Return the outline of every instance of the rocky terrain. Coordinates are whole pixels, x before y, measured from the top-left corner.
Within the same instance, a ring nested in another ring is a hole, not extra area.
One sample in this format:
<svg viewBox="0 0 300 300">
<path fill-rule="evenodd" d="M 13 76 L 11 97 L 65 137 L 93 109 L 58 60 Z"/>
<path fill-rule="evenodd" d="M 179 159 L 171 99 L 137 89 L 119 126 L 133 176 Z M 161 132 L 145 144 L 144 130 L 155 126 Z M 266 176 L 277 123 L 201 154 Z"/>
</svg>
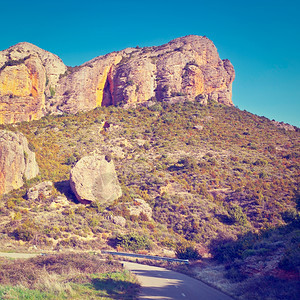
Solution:
<svg viewBox="0 0 300 300">
<path fill-rule="evenodd" d="M 91 110 L 99 106 L 117 105 L 129 108 L 138 104 L 153 105 L 156 101 L 172 103 L 198 99 L 204 104 L 211 100 L 227 105 L 232 105 L 232 85 L 235 75 L 233 67 L 229 60 L 221 60 L 212 41 L 205 37 L 197 36 L 188 36 L 178 38 L 162 46 L 138 48 L 130 48 L 98 57 L 77 67 L 66 67 L 59 57 L 28 43 L 20 43 L 0 52 L 0 123 L 5 124 L 38 119 L 49 113 L 74 113 Z"/>
</svg>

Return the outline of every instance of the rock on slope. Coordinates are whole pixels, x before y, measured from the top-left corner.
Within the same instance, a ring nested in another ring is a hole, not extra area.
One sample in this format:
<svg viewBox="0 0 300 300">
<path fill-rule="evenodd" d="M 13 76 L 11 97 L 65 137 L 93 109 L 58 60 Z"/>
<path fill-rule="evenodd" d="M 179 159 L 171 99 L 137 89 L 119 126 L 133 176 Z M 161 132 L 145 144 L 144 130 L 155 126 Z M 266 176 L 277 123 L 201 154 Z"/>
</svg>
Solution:
<svg viewBox="0 0 300 300">
<path fill-rule="evenodd" d="M 76 197 L 82 204 L 88 204 L 92 202 L 109 203 L 122 196 L 122 191 L 120 186 L 118 180 L 113 161 L 107 161 L 104 155 L 96 155 L 92 156 L 86 156 L 80 159 L 71 171 L 70 176 L 70 186 Z"/>
<path fill-rule="evenodd" d="M 79 111 L 88 111 L 98 106 L 121 105 L 125 108 L 150 101 L 168 101 L 173 102 L 199 99 L 204 102 L 209 99 L 228 105 L 233 105 L 231 99 L 232 85 L 235 75 L 233 67 L 229 60 L 221 60 L 212 41 L 205 37 L 197 36 L 188 36 L 178 38 L 162 46 L 138 48 L 130 48 L 98 57 L 78 67 L 72 68 L 67 68 L 58 57 L 33 45 L 26 43 L 18 44 L 0 53 L 0 123 L 9 123 L 38 118 L 48 112 L 60 112 L 75 113 Z"/>
<path fill-rule="evenodd" d="M 4 130 L 0 130 L 0 195 L 9 192 L 14 189 L 20 188 L 24 183 L 23 178 L 28 179 L 34 178 L 39 173 L 39 169 L 35 159 L 35 154 L 28 147 L 28 143 L 26 138 L 20 133 L 16 133 Z"/>
</svg>

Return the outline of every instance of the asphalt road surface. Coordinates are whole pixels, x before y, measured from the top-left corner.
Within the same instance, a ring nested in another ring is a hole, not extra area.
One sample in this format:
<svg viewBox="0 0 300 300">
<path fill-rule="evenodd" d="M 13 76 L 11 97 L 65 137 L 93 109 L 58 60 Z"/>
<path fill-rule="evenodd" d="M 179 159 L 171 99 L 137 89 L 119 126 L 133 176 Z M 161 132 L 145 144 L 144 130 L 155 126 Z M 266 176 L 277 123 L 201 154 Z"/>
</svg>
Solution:
<svg viewBox="0 0 300 300">
<path fill-rule="evenodd" d="M 164 268 L 157 267 L 127 262 L 123 262 L 125 268 L 129 270 L 136 275 L 142 287 L 139 299 L 164 300 L 233 300 L 232 298 L 221 292 L 195 279 L 180 273 L 168 270 Z"/>
</svg>

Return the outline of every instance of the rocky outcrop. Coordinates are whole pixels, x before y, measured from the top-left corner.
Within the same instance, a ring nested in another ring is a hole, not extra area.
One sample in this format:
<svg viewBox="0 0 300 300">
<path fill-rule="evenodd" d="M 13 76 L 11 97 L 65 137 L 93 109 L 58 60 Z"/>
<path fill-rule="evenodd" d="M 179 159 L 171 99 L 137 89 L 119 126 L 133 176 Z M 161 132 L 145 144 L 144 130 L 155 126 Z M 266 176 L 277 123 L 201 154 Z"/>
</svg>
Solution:
<svg viewBox="0 0 300 300">
<path fill-rule="evenodd" d="M 188 36 L 178 38 L 162 46 L 139 48 L 130 48 L 98 57 L 78 67 L 67 68 L 58 57 L 33 45 L 26 43 L 22 43 L 0 52 L 0 123 L 9 123 L 40 118 L 46 113 L 76 113 L 80 111 L 87 111 L 100 106 L 116 105 L 125 107 L 130 107 L 143 103 L 150 105 L 154 101 L 161 101 L 176 102 L 190 100 L 196 100 L 205 105 L 209 99 L 228 105 L 233 105 L 231 98 L 232 92 L 232 85 L 235 75 L 233 67 L 229 60 L 221 60 L 212 41 L 205 37 L 197 36 Z"/>
<path fill-rule="evenodd" d="M 82 204 L 89 204 L 93 202 L 98 202 L 102 204 L 109 204 L 123 195 L 118 180 L 113 161 L 108 159 L 103 155 L 96 155 L 94 156 L 85 156 L 79 160 L 71 171 L 70 176 L 70 186 L 76 197 Z"/>
<path fill-rule="evenodd" d="M 132 206 L 131 204 L 128 208 L 129 212 L 131 216 L 141 217 L 141 214 L 149 220 L 151 220 L 152 216 L 152 209 L 148 203 L 145 200 L 136 198 L 136 200 L 135 198 Z"/>
<path fill-rule="evenodd" d="M 59 57 L 36 46 L 29 43 L 20 43 L 5 50 L 0 52 L 0 124 L 5 124 L 38 119 L 45 115 L 51 108 L 52 103 L 51 98 L 54 96 L 59 77 L 67 71 L 67 67 L 63 63 Z"/>
<path fill-rule="evenodd" d="M 27 199 L 30 201 L 41 201 L 48 198 L 52 195 L 53 189 L 53 183 L 50 181 L 44 181 L 30 188 L 27 192 Z"/>
<path fill-rule="evenodd" d="M 24 179 L 30 179 L 35 177 L 39 173 L 39 169 L 35 159 L 35 154 L 28 147 L 28 143 L 26 138 L 20 133 L 16 133 L 4 130 L 0 130 L 0 194 L 7 193 L 14 189 L 20 188 L 24 183 Z"/>
<path fill-rule="evenodd" d="M 146 102 L 150 100 L 174 102 L 199 99 L 205 103 L 210 99 L 226 105 L 232 105 L 232 85 L 235 75 L 233 67 L 229 60 L 221 60 L 213 43 L 207 37 L 193 36 L 188 36 L 176 39 L 162 46 L 154 47 L 147 47 L 140 49 L 131 48 L 94 59 L 84 65 L 61 81 L 57 91 L 59 99 L 58 109 L 67 112 L 76 112 L 83 109 L 90 109 L 100 105 L 119 105 L 127 107 Z"/>
</svg>

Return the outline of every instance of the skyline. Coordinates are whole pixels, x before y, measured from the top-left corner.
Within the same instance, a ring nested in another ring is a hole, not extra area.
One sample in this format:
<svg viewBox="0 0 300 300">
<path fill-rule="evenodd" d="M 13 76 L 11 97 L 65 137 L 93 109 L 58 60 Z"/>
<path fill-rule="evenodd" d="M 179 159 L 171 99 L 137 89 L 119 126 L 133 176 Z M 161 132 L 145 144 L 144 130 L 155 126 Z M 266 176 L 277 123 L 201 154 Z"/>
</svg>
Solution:
<svg viewBox="0 0 300 300">
<path fill-rule="evenodd" d="M 178 1 L 159 1 L 155 0 L 148 4 L 137 1 L 114 1 L 113 5 L 103 1 L 88 0 L 84 2 L 78 1 L 53 1 L 49 4 L 33 0 L 26 3 L 16 0 L 13 10 L 8 2 L 2 4 L 3 12 L 12 10 L 13 14 L 3 14 L 0 23 L 3 30 L 0 41 L 0 50 L 4 50 L 19 42 L 29 42 L 60 57 L 66 65 L 72 66 L 79 65 L 95 57 L 130 47 L 158 46 L 176 38 L 192 34 L 206 36 L 213 41 L 218 50 L 221 59 L 229 59 L 235 68 L 236 78 L 233 84 L 233 103 L 241 109 L 262 116 L 291 124 L 300 127 L 300 92 L 298 87 L 300 83 L 300 22 L 297 16 L 300 4 L 295 1 L 268 0 L 245 2 L 235 0 L 206 2 L 202 1 L 185 1 L 184 5 Z"/>
</svg>

